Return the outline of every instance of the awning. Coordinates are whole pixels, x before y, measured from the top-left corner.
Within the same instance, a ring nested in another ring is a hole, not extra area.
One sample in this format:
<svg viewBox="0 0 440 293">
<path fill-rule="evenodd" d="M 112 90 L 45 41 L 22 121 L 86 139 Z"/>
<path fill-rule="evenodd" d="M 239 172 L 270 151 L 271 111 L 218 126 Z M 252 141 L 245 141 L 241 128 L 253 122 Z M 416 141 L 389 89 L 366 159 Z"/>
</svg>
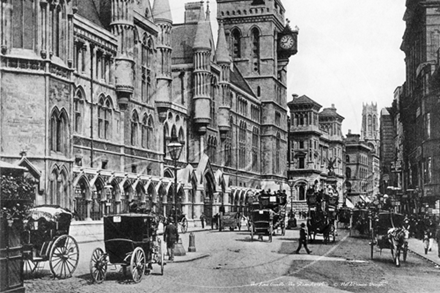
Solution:
<svg viewBox="0 0 440 293">
<path fill-rule="evenodd" d="M 354 205 L 351 201 L 351 199 L 350 201 L 347 197 L 345 203 L 348 208 L 354 209 L 355 206 Z"/>
</svg>

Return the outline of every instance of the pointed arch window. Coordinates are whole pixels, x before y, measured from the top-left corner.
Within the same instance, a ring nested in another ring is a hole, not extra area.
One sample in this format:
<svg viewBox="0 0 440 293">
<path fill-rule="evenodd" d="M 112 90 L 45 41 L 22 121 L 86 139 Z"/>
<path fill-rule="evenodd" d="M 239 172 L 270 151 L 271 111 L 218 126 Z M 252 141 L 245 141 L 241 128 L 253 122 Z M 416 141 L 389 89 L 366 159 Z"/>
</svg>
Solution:
<svg viewBox="0 0 440 293">
<path fill-rule="evenodd" d="M 226 135 L 225 141 L 224 144 L 225 162 L 225 166 L 232 166 L 232 138 L 231 131 L 228 131 Z M 230 125 L 234 125 L 231 123 L 233 122 L 231 117 L 230 124 Z"/>
<path fill-rule="evenodd" d="M 232 48 L 233 50 L 232 54 L 233 58 L 241 58 L 241 34 L 239 30 L 237 29 L 235 29 L 232 33 Z"/>
<path fill-rule="evenodd" d="M 52 111 L 50 126 L 51 126 L 50 133 L 50 149 L 57 152 L 66 153 L 67 149 L 68 149 L 67 145 L 68 129 L 68 121 L 66 113 L 63 111 L 60 113 L 58 109 L 54 109 L 53 113 Z"/>
<path fill-rule="evenodd" d="M 275 159 L 275 173 L 280 173 L 280 159 L 281 153 L 280 155 L 281 140 L 280 133 L 277 133 L 276 138 L 276 142 Z"/>
<path fill-rule="evenodd" d="M 253 28 L 251 33 L 252 39 L 252 68 L 253 72 L 258 73 L 260 73 L 260 33 L 258 29 L 257 28 Z"/>
<path fill-rule="evenodd" d="M 77 133 L 81 134 L 82 132 L 82 123 L 84 107 L 84 102 L 85 98 L 83 95 L 82 91 L 78 88 L 74 97 L 74 112 L 75 118 L 74 116 L 75 121 L 74 122 L 74 131 Z"/>
<path fill-rule="evenodd" d="M 151 115 L 150 114 L 147 124 L 147 148 L 150 149 L 154 149 L 154 136 L 153 132 L 154 128 L 153 119 Z"/>
<path fill-rule="evenodd" d="M 217 152 L 217 139 L 213 136 L 209 136 L 208 141 L 208 151 L 207 151 L 210 161 L 215 164 L 217 162 L 216 158 Z"/>
<path fill-rule="evenodd" d="M 241 123 L 240 121 L 239 132 L 239 168 L 244 169 L 246 166 L 246 135 L 247 127 L 246 123 L 242 121 Z"/>
<path fill-rule="evenodd" d="M 36 16 L 36 0 L 13 0 L 12 17 L 12 35 L 13 37 L 12 44 L 14 48 L 30 49 L 34 49 L 35 38 Z"/>
<path fill-rule="evenodd" d="M 139 119 L 138 115 L 136 111 L 134 111 L 132 115 L 131 124 L 131 138 L 130 142 L 132 146 L 136 146 L 138 142 L 139 121 Z"/>
<path fill-rule="evenodd" d="M 148 118 L 145 114 L 142 121 L 141 142 L 141 144 L 142 148 L 148 148 Z"/>
<path fill-rule="evenodd" d="M 106 140 L 110 139 L 110 135 L 111 133 L 110 128 L 110 124 L 112 112 L 112 105 L 109 99 L 105 100 L 104 101 L 104 97 L 101 97 L 98 104 L 98 137 L 102 139 L 106 139 Z"/>
<path fill-rule="evenodd" d="M 259 147 L 259 131 L 257 127 L 255 127 L 253 128 L 252 139 L 252 170 L 254 171 L 258 171 L 259 169 L 258 159 Z"/>
</svg>

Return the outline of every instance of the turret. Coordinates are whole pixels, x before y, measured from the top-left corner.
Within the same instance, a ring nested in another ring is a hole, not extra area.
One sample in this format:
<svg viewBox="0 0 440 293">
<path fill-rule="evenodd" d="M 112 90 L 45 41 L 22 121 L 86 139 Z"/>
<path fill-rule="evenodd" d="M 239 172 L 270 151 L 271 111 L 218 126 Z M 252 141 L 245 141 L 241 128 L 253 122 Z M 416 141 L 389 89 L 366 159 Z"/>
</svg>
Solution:
<svg viewBox="0 0 440 293">
<path fill-rule="evenodd" d="M 199 133 L 202 134 L 206 133 L 206 126 L 211 122 L 210 111 L 211 96 L 209 96 L 210 75 L 210 61 L 211 49 L 210 38 L 211 34 L 209 20 L 206 19 L 202 9 L 201 8 L 199 21 L 197 27 L 197 32 L 193 47 L 194 53 L 194 98 L 193 96 L 195 113 L 194 118 L 194 122 Z"/>
<path fill-rule="evenodd" d="M 230 131 L 231 128 L 229 116 L 230 117 L 231 102 L 229 82 L 230 80 L 230 75 L 231 57 L 230 57 L 223 24 L 222 20 L 220 20 L 219 23 L 218 39 L 216 53 L 216 60 L 217 64 L 221 67 L 220 82 L 220 86 L 222 98 L 222 103 L 219 107 L 218 120 L 218 127 L 222 138 L 226 137 L 226 133 Z"/>
<path fill-rule="evenodd" d="M 133 83 L 134 77 L 134 70 L 133 72 L 134 64 L 133 54 L 134 48 L 134 27 L 132 11 L 133 1 L 135 0 L 127 0 L 123 1 L 113 0 L 112 7 L 112 14 L 111 29 L 112 33 L 118 37 L 118 44 L 119 42 L 118 51 L 115 60 L 115 83 L 119 106 L 123 109 L 127 107 L 129 101 L 133 93 L 134 87 Z"/>
<path fill-rule="evenodd" d="M 169 0 L 155 0 L 153 8 L 153 17 L 155 22 L 159 29 L 159 34 L 157 40 L 157 46 L 159 65 L 158 63 L 159 68 L 156 79 L 157 79 L 157 89 L 155 102 L 159 113 L 159 117 L 162 121 L 165 119 L 167 111 L 171 103 L 171 99 L 170 84 L 172 80 L 171 69 L 171 56 L 172 52 L 171 41 L 172 19 L 169 2 Z"/>
</svg>

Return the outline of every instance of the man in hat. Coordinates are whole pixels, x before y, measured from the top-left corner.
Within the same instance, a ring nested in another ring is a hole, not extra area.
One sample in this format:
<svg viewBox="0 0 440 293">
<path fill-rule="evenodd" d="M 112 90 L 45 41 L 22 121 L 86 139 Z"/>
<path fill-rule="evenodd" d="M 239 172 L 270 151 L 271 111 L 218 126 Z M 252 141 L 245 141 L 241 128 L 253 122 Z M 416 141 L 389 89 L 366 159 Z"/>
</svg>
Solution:
<svg viewBox="0 0 440 293">
<path fill-rule="evenodd" d="M 309 255 L 312 251 L 308 249 L 307 244 L 307 235 L 305 229 L 305 224 L 303 223 L 301 223 L 300 227 L 300 232 L 299 245 L 296 251 L 296 254 L 299 254 L 299 252 L 303 244 L 306 250 Z"/>
<path fill-rule="evenodd" d="M 167 226 L 165 227 L 164 236 L 164 240 L 167 244 L 167 248 L 170 261 L 174 261 L 174 250 L 175 244 L 178 240 L 179 238 L 178 231 L 176 227 L 173 222 L 173 218 L 169 217 Z"/>
</svg>

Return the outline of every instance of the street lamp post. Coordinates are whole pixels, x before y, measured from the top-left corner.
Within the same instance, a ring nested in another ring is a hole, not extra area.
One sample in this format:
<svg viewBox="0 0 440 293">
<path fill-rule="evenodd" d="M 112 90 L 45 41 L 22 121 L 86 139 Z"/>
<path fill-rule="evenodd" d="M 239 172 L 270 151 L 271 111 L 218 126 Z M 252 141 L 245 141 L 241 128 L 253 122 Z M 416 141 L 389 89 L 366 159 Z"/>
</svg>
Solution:
<svg viewBox="0 0 440 293">
<path fill-rule="evenodd" d="M 183 144 L 178 141 L 176 136 L 167 146 L 169 151 L 170 156 L 174 163 L 174 199 L 175 219 L 176 223 L 175 223 L 177 226 L 177 162 L 181 154 L 183 148 Z"/>
</svg>

